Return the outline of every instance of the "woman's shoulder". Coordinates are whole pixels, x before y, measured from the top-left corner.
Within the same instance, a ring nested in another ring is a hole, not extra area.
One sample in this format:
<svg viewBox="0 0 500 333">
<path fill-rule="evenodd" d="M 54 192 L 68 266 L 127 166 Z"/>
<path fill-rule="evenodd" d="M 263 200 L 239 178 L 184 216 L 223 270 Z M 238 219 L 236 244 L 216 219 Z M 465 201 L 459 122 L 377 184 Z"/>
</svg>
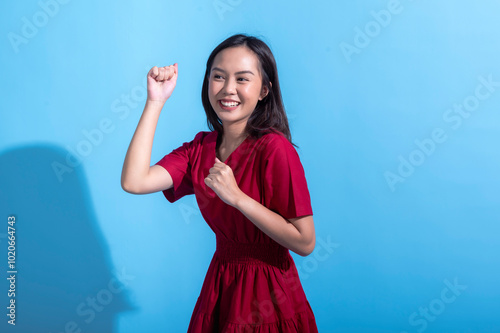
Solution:
<svg viewBox="0 0 500 333">
<path fill-rule="evenodd" d="M 205 144 L 209 142 L 213 139 L 216 138 L 217 134 L 215 131 L 199 131 L 199 132 L 195 134 L 194 138 L 192 139 L 192 143 L 195 144 Z"/>
<path fill-rule="evenodd" d="M 269 143 L 281 145 L 288 145 L 292 146 L 291 142 L 288 139 L 283 133 L 277 130 L 273 129 L 268 132 L 268 133 L 264 135 L 266 137 L 266 141 Z"/>
<path fill-rule="evenodd" d="M 195 139 L 202 140 L 207 137 L 208 137 L 213 134 L 217 132 L 214 131 L 200 131 L 195 135 Z"/>
<path fill-rule="evenodd" d="M 285 135 L 281 132 L 276 130 L 272 130 L 262 136 L 262 137 L 257 140 L 260 141 L 258 146 L 267 154 L 270 154 L 276 151 L 280 151 L 283 152 L 291 150 L 289 149 L 295 150 L 292 144 Z"/>
<path fill-rule="evenodd" d="M 203 147 L 207 145 L 214 139 L 213 134 L 213 132 L 207 131 L 200 131 L 195 134 L 194 139 L 191 135 L 191 139 L 185 138 L 182 142 L 181 146 L 176 149 L 184 150 L 192 152 L 196 152 L 203 148 Z"/>
</svg>

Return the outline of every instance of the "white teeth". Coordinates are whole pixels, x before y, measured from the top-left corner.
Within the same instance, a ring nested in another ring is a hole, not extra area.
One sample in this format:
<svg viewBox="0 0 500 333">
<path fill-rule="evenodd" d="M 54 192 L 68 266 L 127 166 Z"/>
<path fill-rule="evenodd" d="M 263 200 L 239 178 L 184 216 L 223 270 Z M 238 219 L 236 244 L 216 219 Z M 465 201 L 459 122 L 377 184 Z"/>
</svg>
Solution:
<svg viewBox="0 0 500 333">
<path fill-rule="evenodd" d="M 221 104 L 227 107 L 233 107 L 238 105 L 241 103 L 235 102 L 227 102 L 221 101 Z"/>
</svg>

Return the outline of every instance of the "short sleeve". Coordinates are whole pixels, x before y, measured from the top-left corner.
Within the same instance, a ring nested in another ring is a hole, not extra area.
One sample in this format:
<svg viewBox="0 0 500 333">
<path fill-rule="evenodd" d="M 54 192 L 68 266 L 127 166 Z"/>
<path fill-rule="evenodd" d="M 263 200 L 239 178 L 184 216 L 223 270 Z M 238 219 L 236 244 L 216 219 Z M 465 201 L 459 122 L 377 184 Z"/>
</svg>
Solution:
<svg viewBox="0 0 500 333">
<path fill-rule="evenodd" d="M 181 146 L 173 150 L 154 165 L 159 165 L 166 169 L 172 178 L 173 182 L 173 186 L 170 188 L 162 191 L 167 200 L 172 203 L 187 195 L 194 194 L 194 189 L 193 187 L 191 170 L 192 162 L 191 158 L 199 140 L 200 131 L 191 142 L 184 142 Z"/>
<path fill-rule="evenodd" d="M 263 184 L 264 192 L 264 205 L 271 210 L 279 214 L 287 219 L 313 214 L 310 196 L 304 170 L 297 152 L 292 144 L 284 136 L 278 135 L 273 135 L 275 136 L 267 145 L 264 161 L 265 165 L 264 170 Z"/>
</svg>

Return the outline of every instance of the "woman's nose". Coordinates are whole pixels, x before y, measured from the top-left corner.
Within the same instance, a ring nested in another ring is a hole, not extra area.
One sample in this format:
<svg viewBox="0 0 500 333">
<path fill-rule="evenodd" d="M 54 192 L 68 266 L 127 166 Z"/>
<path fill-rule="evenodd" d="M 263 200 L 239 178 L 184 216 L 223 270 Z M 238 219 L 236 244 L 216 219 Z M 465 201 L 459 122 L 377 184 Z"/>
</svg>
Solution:
<svg viewBox="0 0 500 333">
<path fill-rule="evenodd" d="M 232 79 L 227 79 L 224 86 L 224 92 L 227 94 L 235 94 L 236 92 L 236 82 Z"/>
</svg>

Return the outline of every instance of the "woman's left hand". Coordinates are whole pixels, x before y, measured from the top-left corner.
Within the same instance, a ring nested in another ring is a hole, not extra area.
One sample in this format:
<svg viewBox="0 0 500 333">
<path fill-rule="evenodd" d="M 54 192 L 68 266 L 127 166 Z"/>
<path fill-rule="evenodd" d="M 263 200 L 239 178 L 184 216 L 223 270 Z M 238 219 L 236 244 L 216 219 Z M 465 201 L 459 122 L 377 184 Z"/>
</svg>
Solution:
<svg viewBox="0 0 500 333">
<path fill-rule="evenodd" d="M 215 163 L 213 167 L 209 169 L 209 174 L 204 180 L 205 184 L 211 188 L 219 197 L 225 203 L 234 207 L 240 197 L 243 193 L 240 189 L 237 184 L 231 167 L 226 164 L 222 162 L 215 156 Z"/>
</svg>

